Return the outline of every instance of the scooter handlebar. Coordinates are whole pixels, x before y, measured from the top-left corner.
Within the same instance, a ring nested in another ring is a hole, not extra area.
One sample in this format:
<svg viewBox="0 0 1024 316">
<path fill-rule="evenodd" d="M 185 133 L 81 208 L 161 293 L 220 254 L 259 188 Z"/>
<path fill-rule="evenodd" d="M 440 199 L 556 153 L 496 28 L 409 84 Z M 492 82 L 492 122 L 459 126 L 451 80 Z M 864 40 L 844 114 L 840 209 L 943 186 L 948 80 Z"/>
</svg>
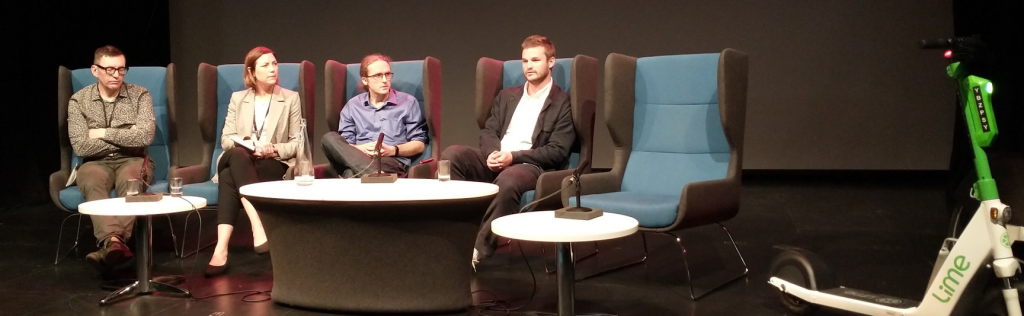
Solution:
<svg viewBox="0 0 1024 316">
<path fill-rule="evenodd" d="M 982 41 L 973 37 L 950 37 L 952 38 L 936 39 L 922 39 L 919 43 L 921 49 L 951 49 L 959 47 L 966 48 L 974 48 L 983 45 Z"/>
</svg>

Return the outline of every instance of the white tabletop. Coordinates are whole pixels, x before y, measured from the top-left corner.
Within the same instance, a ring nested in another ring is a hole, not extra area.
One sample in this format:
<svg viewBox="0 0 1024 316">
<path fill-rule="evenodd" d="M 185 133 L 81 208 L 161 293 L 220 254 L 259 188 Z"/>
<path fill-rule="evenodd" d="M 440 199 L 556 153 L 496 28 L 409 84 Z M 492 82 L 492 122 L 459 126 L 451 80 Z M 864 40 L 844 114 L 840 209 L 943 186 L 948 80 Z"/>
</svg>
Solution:
<svg viewBox="0 0 1024 316">
<path fill-rule="evenodd" d="M 589 220 L 582 220 L 555 218 L 554 211 L 537 211 L 508 215 L 495 219 L 491 224 L 491 229 L 495 234 L 509 238 L 532 241 L 549 242 L 574 242 L 595 241 L 617 238 L 636 233 L 639 223 L 634 218 L 618 214 L 605 212 L 602 216 Z"/>
<path fill-rule="evenodd" d="M 443 182 L 435 179 L 406 179 L 402 178 L 393 183 L 363 183 L 358 179 L 315 179 L 312 185 L 301 186 L 292 180 L 286 180 L 263 182 L 246 185 L 240 188 L 240 194 L 244 196 L 250 196 L 279 199 L 315 201 L 411 201 L 434 200 L 449 200 L 482 197 L 496 194 L 499 188 L 495 185 L 490 183 L 451 180 Z"/>
<path fill-rule="evenodd" d="M 160 201 L 152 202 L 134 202 L 130 203 L 126 202 L 124 198 L 114 198 L 92 201 L 83 203 L 78 206 L 78 211 L 83 214 L 90 215 L 123 216 L 131 216 L 156 215 L 183 212 L 201 208 L 206 206 L 207 202 L 205 198 L 192 196 L 174 197 L 164 195 Z"/>
</svg>

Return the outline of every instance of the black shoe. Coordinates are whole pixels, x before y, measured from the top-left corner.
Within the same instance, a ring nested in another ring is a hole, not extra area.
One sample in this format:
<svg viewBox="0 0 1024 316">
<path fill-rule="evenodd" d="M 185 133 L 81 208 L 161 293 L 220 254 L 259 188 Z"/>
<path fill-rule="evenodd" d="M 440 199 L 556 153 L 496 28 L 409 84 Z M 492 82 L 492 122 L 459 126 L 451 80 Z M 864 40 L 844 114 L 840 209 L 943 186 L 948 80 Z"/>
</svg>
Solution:
<svg viewBox="0 0 1024 316">
<path fill-rule="evenodd" d="M 208 265 L 204 271 L 204 276 L 207 278 L 213 277 L 221 275 L 225 273 L 227 269 L 227 262 L 225 262 L 225 264 L 220 266 Z"/>
<path fill-rule="evenodd" d="M 259 255 L 263 255 L 269 252 L 269 242 L 264 242 L 264 243 L 260 245 L 254 246 L 254 251 Z"/>
</svg>

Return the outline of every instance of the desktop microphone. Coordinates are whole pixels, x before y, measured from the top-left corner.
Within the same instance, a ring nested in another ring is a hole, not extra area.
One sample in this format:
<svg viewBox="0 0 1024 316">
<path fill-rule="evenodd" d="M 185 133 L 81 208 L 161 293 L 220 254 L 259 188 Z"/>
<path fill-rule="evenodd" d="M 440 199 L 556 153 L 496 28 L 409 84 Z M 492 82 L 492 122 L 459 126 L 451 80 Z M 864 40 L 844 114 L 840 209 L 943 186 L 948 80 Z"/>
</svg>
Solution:
<svg viewBox="0 0 1024 316">
<path fill-rule="evenodd" d="M 140 170 L 140 175 L 139 179 L 140 183 L 139 192 L 134 195 L 125 196 L 126 202 L 154 202 L 162 200 L 162 194 L 156 194 L 147 192 L 146 187 L 148 187 L 146 170 L 147 170 L 149 158 L 148 153 L 144 158 L 144 162 Z"/>
<path fill-rule="evenodd" d="M 382 154 L 381 150 L 383 141 L 385 136 L 383 132 L 381 132 L 375 145 L 373 156 L 377 165 L 378 172 L 360 177 L 362 183 L 394 183 L 397 179 L 397 174 L 383 173 L 382 166 Z"/>
<path fill-rule="evenodd" d="M 602 216 L 604 211 L 600 208 L 594 208 L 582 207 L 581 202 L 581 184 L 580 177 L 582 173 L 589 165 L 590 161 L 588 160 L 579 166 L 572 174 L 572 182 L 574 183 L 576 191 L 576 207 L 571 206 L 556 210 L 554 214 L 556 218 L 576 219 L 581 220 L 587 220 Z"/>
</svg>

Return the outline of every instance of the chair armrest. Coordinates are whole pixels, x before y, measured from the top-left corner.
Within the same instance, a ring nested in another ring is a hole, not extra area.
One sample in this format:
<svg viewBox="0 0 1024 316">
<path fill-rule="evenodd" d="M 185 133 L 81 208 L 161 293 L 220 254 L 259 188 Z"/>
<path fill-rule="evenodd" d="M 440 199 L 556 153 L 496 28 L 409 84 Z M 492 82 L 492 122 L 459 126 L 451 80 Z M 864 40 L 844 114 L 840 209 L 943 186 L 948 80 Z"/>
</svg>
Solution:
<svg viewBox="0 0 1024 316">
<path fill-rule="evenodd" d="M 561 195 L 559 194 L 552 196 L 541 201 L 540 199 L 557 192 L 562 189 L 563 179 L 572 175 L 575 169 L 566 169 L 542 173 L 538 179 L 535 190 L 535 203 L 528 211 L 551 210 L 562 208 Z M 570 191 L 574 194 L 575 190 L 570 188 L 564 191 Z"/>
<path fill-rule="evenodd" d="M 422 163 L 414 166 L 409 169 L 407 176 L 407 178 L 424 179 L 436 179 L 437 161 L 435 160 L 427 163 Z"/>
<path fill-rule="evenodd" d="M 740 194 L 740 181 L 733 179 L 721 179 L 689 183 L 684 187 L 680 199 L 678 214 L 674 225 L 665 228 L 665 230 L 678 229 L 698 226 L 725 221 L 734 217 L 738 213 Z"/>
<path fill-rule="evenodd" d="M 70 172 L 64 171 L 58 171 L 51 174 L 49 178 L 49 192 L 51 199 L 56 206 L 65 211 L 70 212 L 60 201 L 59 196 L 59 192 L 64 189 L 70 175 Z"/>
<path fill-rule="evenodd" d="M 580 178 L 581 184 L 581 195 L 585 195 L 607 193 L 619 191 L 621 187 L 621 179 L 616 173 L 610 172 L 604 172 L 600 173 L 583 174 Z M 568 189 L 561 192 L 562 206 L 569 206 L 568 202 L 569 198 L 575 197 L 575 189 Z M 571 186 L 571 177 L 565 177 L 562 181 L 562 186 Z"/>
<path fill-rule="evenodd" d="M 172 167 L 169 172 L 169 178 L 177 177 L 181 177 L 183 185 L 187 184 L 202 183 L 212 178 L 208 175 L 209 165 L 191 165 L 193 166 L 181 167 Z"/>
</svg>

